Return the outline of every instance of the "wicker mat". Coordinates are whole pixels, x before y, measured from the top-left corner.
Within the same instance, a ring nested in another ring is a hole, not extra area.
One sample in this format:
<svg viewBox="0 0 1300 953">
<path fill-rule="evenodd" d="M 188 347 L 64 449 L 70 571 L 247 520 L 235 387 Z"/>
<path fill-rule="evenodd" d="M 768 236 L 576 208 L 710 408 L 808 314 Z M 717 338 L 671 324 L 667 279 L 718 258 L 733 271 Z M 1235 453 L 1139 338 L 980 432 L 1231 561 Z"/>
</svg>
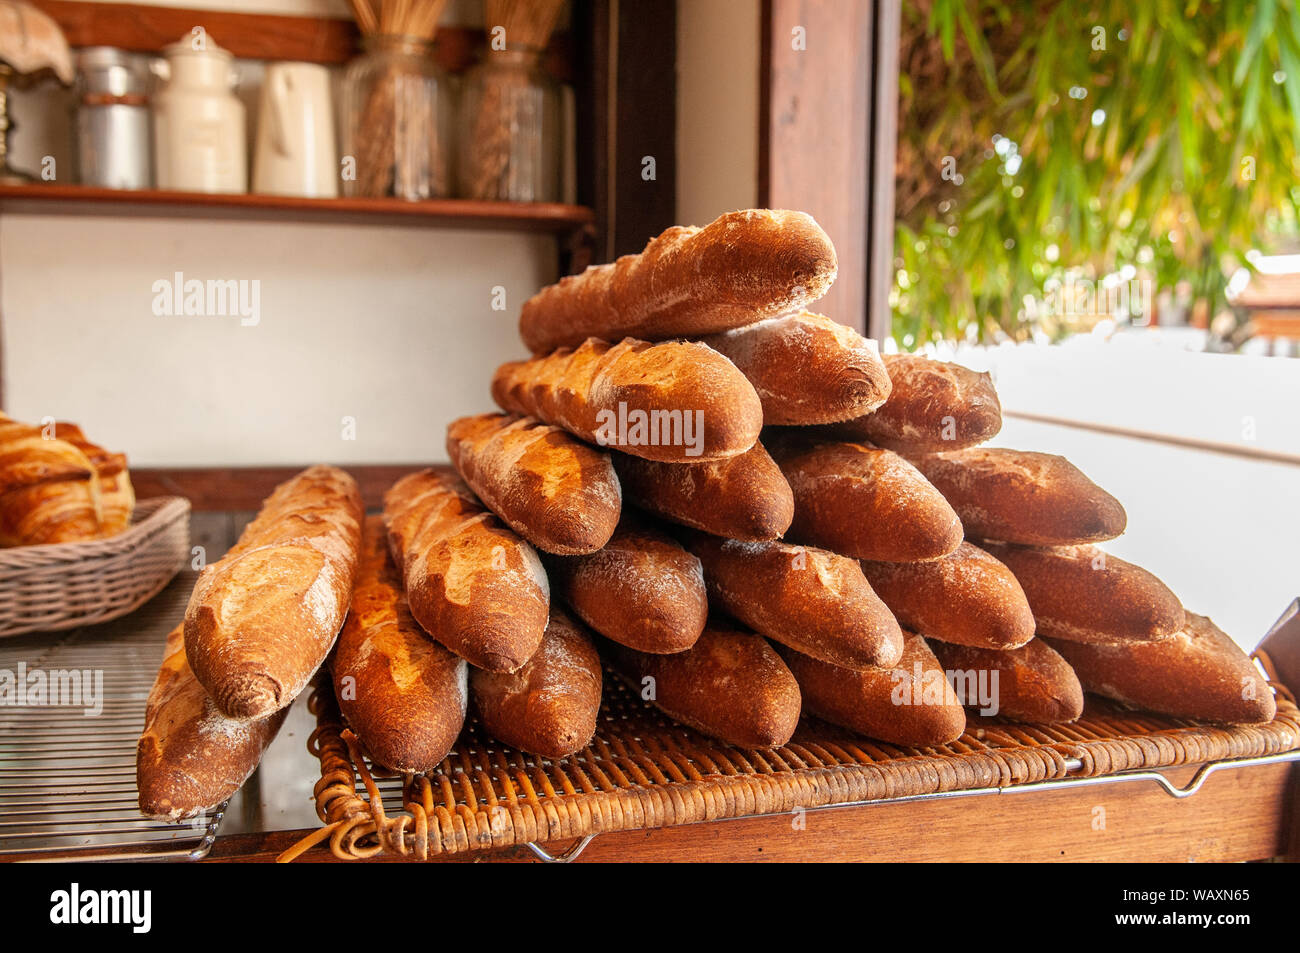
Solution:
<svg viewBox="0 0 1300 953">
<path fill-rule="evenodd" d="M 1300 713 L 1286 688 L 1278 686 L 1278 716 L 1261 726 L 1215 726 L 1128 710 L 1090 694 L 1084 716 L 1073 724 L 1054 726 L 1012 724 L 971 716 L 966 734 L 952 745 L 921 749 L 896 747 L 857 736 L 807 717 L 790 743 L 776 750 L 746 750 L 718 743 L 671 721 L 631 692 L 618 677 L 607 671 L 603 704 L 596 735 L 589 747 L 562 762 L 536 758 L 490 739 L 471 716 L 455 747 L 435 772 L 408 780 L 384 776 L 362 760 L 357 739 L 344 727 L 328 683 L 319 681 L 310 703 L 319 723 L 307 744 L 321 762 L 322 776 L 315 789 L 317 812 L 326 826 L 280 858 L 285 861 L 324 839 L 340 859 L 360 859 L 387 852 L 422 860 L 433 855 L 574 838 L 602 832 L 661 827 L 843 803 L 1113 774 L 1118 772 L 1279 754 L 1300 747 Z"/>
</svg>

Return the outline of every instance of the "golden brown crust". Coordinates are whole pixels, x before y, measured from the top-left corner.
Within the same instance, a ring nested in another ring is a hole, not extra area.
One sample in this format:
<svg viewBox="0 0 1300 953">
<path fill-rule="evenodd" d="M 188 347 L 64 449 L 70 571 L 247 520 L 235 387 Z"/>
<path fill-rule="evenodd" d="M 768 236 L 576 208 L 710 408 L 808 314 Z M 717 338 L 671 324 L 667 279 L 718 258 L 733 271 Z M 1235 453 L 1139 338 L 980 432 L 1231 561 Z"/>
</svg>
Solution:
<svg viewBox="0 0 1300 953">
<path fill-rule="evenodd" d="M 1051 640 L 1051 644 L 1072 666 L 1086 690 L 1134 706 L 1181 717 L 1216 722 L 1247 724 L 1267 723 L 1276 716 L 1276 702 L 1264 677 L 1241 649 L 1207 617 L 1188 612 L 1185 628 L 1173 637 L 1159 641 L 1098 644 Z"/>
<path fill-rule="evenodd" d="M 924 639 L 914 633 L 904 632 L 904 651 L 898 664 L 891 668 L 874 668 L 857 672 L 821 662 L 787 647 L 778 648 L 799 683 L 806 712 L 860 734 L 895 745 L 925 747 L 949 744 L 961 737 L 966 725 L 965 713 L 943 671 Z"/>
<path fill-rule="evenodd" d="M 964 541 L 954 552 L 936 560 L 908 563 L 862 561 L 862 569 L 874 590 L 904 626 L 934 640 L 993 649 L 1013 649 L 1030 641 L 1035 633 L 1035 619 L 1025 594 L 1011 570 L 983 551 Z"/>
<path fill-rule="evenodd" d="M 729 360 L 701 343 L 676 341 L 653 344 L 631 339 L 612 344 L 592 338 L 574 349 L 564 348 L 545 356 L 500 365 L 492 381 L 492 397 L 504 411 L 530 416 L 565 429 L 582 440 L 652 460 L 677 463 L 701 462 L 737 456 L 754 446 L 762 426 L 762 405 L 751 384 Z"/>
<path fill-rule="evenodd" d="M 695 644 L 707 620 L 708 600 L 699 560 L 666 535 L 651 527 L 644 521 L 625 512 L 616 532 L 602 550 L 586 556 L 547 558 L 546 566 L 554 595 L 563 600 L 588 626 L 610 639 L 641 651 L 660 654 L 684 651 Z"/>
<path fill-rule="evenodd" d="M 828 663 L 856 670 L 897 664 L 902 654 L 903 636 L 895 617 L 872 590 L 856 561 L 824 550 L 779 542 L 747 542 L 723 539 L 705 534 L 690 534 L 686 546 L 700 559 L 712 603 L 760 634 Z"/>
<path fill-rule="evenodd" d="M 868 414 L 884 404 L 891 391 L 890 379 L 875 342 L 864 338 L 852 329 L 829 318 L 806 312 L 772 318 L 748 326 L 704 337 L 700 340 L 732 361 L 749 380 L 762 402 L 764 425 L 808 425 L 850 420 Z"/>
<path fill-rule="evenodd" d="M 473 669 L 469 678 L 476 709 L 486 731 L 497 739 L 525 751 L 552 759 L 562 759 L 584 748 L 594 735 L 602 692 L 602 671 L 599 656 L 587 632 L 559 608 L 553 607 L 541 647 L 523 667 L 514 673 L 496 673 Z"/>
<path fill-rule="evenodd" d="M 102 534 L 103 518 L 102 490 L 94 465 L 84 452 L 70 441 L 57 437 L 57 426 L 47 433 L 39 427 L 18 422 L 0 413 L 0 547 L 78 542 L 99 538 Z"/>
<path fill-rule="evenodd" d="M 79 426 L 65 422 L 56 422 L 55 427 L 55 436 L 72 444 L 86 454 L 94 469 L 99 489 L 101 512 L 100 537 L 107 537 L 120 533 L 129 527 L 134 509 L 135 497 L 125 455 L 112 453 L 87 439 Z"/>
<path fill-rule="evenodd" d="M 288 712 L 287 706 L 262 719 L 236 720 L 223 714 L 197 681 L 186 660 L 182 626 L 178 625 L 168 636 L 162 664 L 146 702 L 144 728 L 137 746 L 137 785 L 140 810 L 148 816 L 179 820 L 213 809 L 233 795 L 259 763 L 262 753 L 278 732 Z"/>
<path fill-rule="evenodd" d="M 714 333 L 798 310 L 824 295 L 836 277 L 836 256 L 830 240 L 809 214 L 794 211 L 754 209 L 727 213 L 703 228 L 674 226 L 650 241 L 640 254 L 624 256 L 609 264 L 592 266 L 541 290 L 523 305 L 519 330 L 525 345 L 535 354 L 577 344 L 592 336 L 611 340 L 629 336 L 652 340 Z"/>
<path fill-rule="evenodd" d="M 543 424 L 533 418 L 499 414 L 484 414 L 455 420 L 449 425 L 446 445 L 451 462 L 481 501 L 520 535 L 542 551 L 562 555 L 592 553 L 604 546 L 617 527 L 621 506 L 620 487 L 608 455 L 573 438 L 560 428 Z"/>
<path fill-rule="evenodd" d="M 986 543 L 982 546 L 1011 569 L 1023 588 L 1036 619 L 1039 634 L 1053 638 L 1087 642 L 1154 641 L 1174 636 L 1185 624 L 1184 610 L 1177 596 L 1149 571 L 1106 553 L 1092 545 L 1045 548 Z"/>
<path fill-rule="evenodd" d="M 892 384 L 892 391 L 884 405 L 874 412 L 825 429 L 827 433 L 840 439 L 864 441 L 908 455 L 962 449 L 982 443 L 999 433 L 1002 424 L 1000 403 L 990 375 L 976 372 L 956 363 L 946 363 L 915 355 L 898 354 L 884 356 L 884 364 Z"/>
<path fill-rule="evenodd" d="M 1122 505 L 1061 456 L 1008 449 L 977 448 L 915 457 L 914 464 L 943 494 L 959 514 L 969 538 L 1035 545 L 1068 545 L 1105 540 L 1120 535 L 1125 529 L 1126 515 Z"/>
<path fill-rule="evenodd" d="M 1082 714 L 1084 703 L 1083 690 L 1075 673 L 1066 661 L 1044 641 L 1036 638 L 1019 648 L 1004 650 L 931 642 L 930 647 L 950 676 L 959 699 L 968 707 L 979 708 L 981 704 L 976 687 L 980 673 L 985 673 L 985 685 L 992 685 L 992 673 L 997 672 L 996 715 L 1012 721 L 1042 724 L 1073 722 Z"/>
<path fill-rule="evenodd" d="M 276 488 L 227 554 L 201 571 L 187 608 L 184 625 L 186 653 L 196 677 L 224 713 L 235 718 L 260 718 L 291 704 L 327 656 L 344 621 L 352 593 L 364 512 L 356 482 L 344 470 L 314 465 Z"/>
<path fill-rule="evenodd" d="M 329 667 L 340 710 L 372 759 L 390 770 L 407 773 L 432 771 L 450 751 L 463 725 L 468 695 L 466 663 L 429 637 L 410 615 L 400 576 L 389 557 L 385 530 L 380 516 L 366 517 L 361 551 L 348 618 L 339 636 Z"/>
<path fill-rule="evenodd" d="M 801 708 L 799 688 L 786 665 L 763 637 L 711 621 L 691 650 L 669 655 L 650 655 L 605 640 L 601 650 L 634 691 L 675 720 L 726 743 L 749 748 L 767 748 L 785 745 L 797 726 Z"/>
<path fill-rule="evenodd" d="M 940 558 L 956 550 L 962 539 L 962 524 L 943 496 L 907 461 L 893 452 L 861 444 L 802 440 L 784 435 L 770 447 L 794 494 L 795 512 L 788 536 L 853 558 L 902 562 Z"/>
<path fill-rule="evenodd" d="M 541 644 L 548 618 L 549 584 L 536 551 L 483 507 L 450 467 L 437 467 L 411 474 L 396 482 L 384 496 L 384 518 L 394 561 L 402 571 L 411 613 L 424 630 L 453 652 L 481 669 L 510 672 L 525 664 Z"/>
<path fill-rule="evenodd" d="M 749 540 L 776 539 L 787 531 L 794 517 L 794 498 L 789 485 L 780 469 L 760 442 L 738 457 L 709 463 L 669 464 L 645 460 L 614 452 L 613 461 L 626 501 L 668 520 L 721 536 Z"/>
</svg>

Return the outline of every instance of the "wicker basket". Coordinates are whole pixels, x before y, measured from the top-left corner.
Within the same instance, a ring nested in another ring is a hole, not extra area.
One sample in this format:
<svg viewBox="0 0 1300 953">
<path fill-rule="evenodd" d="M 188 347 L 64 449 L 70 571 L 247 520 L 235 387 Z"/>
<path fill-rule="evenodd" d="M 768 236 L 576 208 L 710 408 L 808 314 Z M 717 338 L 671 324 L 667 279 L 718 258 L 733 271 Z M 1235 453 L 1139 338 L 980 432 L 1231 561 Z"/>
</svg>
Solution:
<svg viewBox="0 0 1300 953">
<path fill-rule="evenodd" d="M 108 621 L 135 610 L 159 592 L 183 566 L 190 553 L 189 501 L 179 497 L 160 497 L 137 502 L 131 528 L 111 538 L 96 541 L 0 549 L 0 637 L 38 631 L 58 631 Z"/>
<path fill-rule="evenodd" d="M 328 680 L 318 679 L 310 704 L 318 722 L 307 747 L 320 760 L 321 778 L 314 787 L 317 813 L 325 825 L 281 856 L 286 861 L 325 841 L 336 858 L 348 860 L 387 855 L 411 859 L 583 837 L 604 832 L 645 829 L 851 803 L 1112 775 L 1129 771 L 1271 756 L 1300 749 L 1300 713 L 1290 692 L 1269 674 L 1278 698 L 1278 717 L 1266 725 L 1216 726 L 1129 709 L 1089 694 L 1083 718 L 1065 725 L 1010 724 L 971 715 L 966 733 L 951 745 L 908 749 L 860 737 L 812 718 L 804 718 L 792 741 L 779 749 L 754 751 L 721 744 L 670 721 L 607 671 L 601 715 L 593 743 L 572 757 L 556 761 L 533 757 L 490 738 L 472 715 L 453 750 L 436 770 L 403 781 L 368 764 L 356 738 L 345 727 Z"/>
</svg>

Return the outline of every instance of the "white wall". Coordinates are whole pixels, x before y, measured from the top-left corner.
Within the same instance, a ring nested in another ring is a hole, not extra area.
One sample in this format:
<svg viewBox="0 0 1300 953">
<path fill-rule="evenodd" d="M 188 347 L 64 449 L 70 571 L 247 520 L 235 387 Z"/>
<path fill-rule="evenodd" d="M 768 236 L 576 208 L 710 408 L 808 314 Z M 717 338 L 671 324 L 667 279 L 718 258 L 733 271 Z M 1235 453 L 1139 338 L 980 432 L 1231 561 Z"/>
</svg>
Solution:
<svg viewBox="0 0 1300 953">
<path fill-rule="evenodd" d="M 522 354 L 515 327 L 521 301 L 555 276 L 556 246 L 550 238 L 501 232 L 470 232 L 421 227 L 27 214 L 0 214 L 0 291 L 8 413 L 32 421 L 47 414 L 81 422 L 95 439 L 126 452 L 136 466 L 415 461 L 442 459 L 445 423 L 461 414 L 491 409 L 488 377 L 499 362 Z M 198 279 L 258 279 L 261 283 L 261 324 L 243 328 L 232 318 L 158 318 L 151 312 L 153 282 L 179 271 Z M 66 94 L 49 89 L 16 97 L 15 161 L 30 170 L 49 152 L 62 170 L 72 170 Z M 226 0 L 222 8 L 293 14 L 345 15 L 344 0 Z M 489 310 L 491 288 L 506 287 L 507 312 Z M 341 441 L 340 418 L 357 418 L 357 440 Z M 477 2 L 455 5 L 444 22 L 475 14 Z M 253 103 L 259 70 L 246 68 L 246 99 Z"/>
<path fill-rule="evenodd" d="M 704 225 L 724 212 L 757 205 L 759 77 L 761 34 L 760 3 L 756 0 L 679 0 L 677 27 L 677 164 L 678 172 L 677 221 L 683 224 Z"/>
<path fill-rule="evenodd" d="M 444 426 L 456 416 L 491 409 L 488 381 L 496 364 L 520 353 L 515 323 L 520 302 L 553 276 L 554 243 L 544 237 L 356 225 L 79 218 L 7 215 L 0 219 L 0 271 L 3 275 L 6 375 L 10 413 L 29 421 L 48 415 L 80 421 L 98 441 L 127 451 L 134 465 L 228 465 L 311 462 L 400 462 L 442 459 Z M 188 277 L 260 280 L 260 324 L 242 327 L 238 317 L 160 317 L 154 315 L 152 283 L 179 270 Z M 505 286 L 508 312 L 491 311 L 491 288 Z M 357 440 L 341 441 L 340 419 L 357 418 Z"/>
</svg>

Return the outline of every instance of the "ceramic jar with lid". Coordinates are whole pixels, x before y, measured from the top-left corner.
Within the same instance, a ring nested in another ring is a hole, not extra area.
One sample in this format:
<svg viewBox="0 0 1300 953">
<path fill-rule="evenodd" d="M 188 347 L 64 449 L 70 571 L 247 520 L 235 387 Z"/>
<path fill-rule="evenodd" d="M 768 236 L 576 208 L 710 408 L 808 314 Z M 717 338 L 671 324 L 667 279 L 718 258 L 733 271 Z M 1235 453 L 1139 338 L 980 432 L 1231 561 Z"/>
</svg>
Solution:
<svg viewBox="0 0 1300 953">
<path fill-rule="evenodd" d="M 163 49 L 165 60 L 156 66 L 164 85 L 153 97 L 156 179 L 159 189 L 210 192 L 243 192 L 247 190 L 247 157 L 244 106 L 235 94 L 236 79 L 231 54 L 201 34 L 183 39 Z"/>
</svg>

